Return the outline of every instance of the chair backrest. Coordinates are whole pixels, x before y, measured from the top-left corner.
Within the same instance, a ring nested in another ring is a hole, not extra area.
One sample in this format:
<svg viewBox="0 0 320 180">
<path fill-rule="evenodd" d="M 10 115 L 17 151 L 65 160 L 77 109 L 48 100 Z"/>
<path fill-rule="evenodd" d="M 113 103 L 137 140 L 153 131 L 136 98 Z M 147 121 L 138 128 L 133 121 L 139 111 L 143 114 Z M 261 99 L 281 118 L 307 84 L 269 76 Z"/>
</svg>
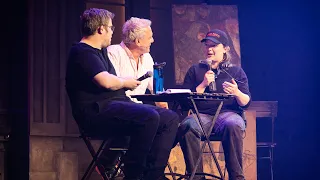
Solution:
<svg viewBox="0 0 320 180">
<path fill-rule="evenodd" d="M 252 110 L 256 111 L 256 117 L 270 117 L 272 118 L 277 117 L 278 107 L 278 101 L 252 101 L 248 109 L 248 110 Z"/>
</svg>

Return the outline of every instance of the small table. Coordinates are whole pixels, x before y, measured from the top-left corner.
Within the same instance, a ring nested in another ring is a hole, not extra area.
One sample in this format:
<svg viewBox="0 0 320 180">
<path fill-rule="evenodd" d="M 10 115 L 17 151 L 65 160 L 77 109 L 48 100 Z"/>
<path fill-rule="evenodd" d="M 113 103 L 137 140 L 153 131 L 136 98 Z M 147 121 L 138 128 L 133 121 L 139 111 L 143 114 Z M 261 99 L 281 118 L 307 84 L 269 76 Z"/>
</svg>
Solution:
<svg viewBox="0 0 320 180">
<path fill-rule="evenodd" d="M 224 176 L 211 146 L 208 133 L 211 133 L 215 122 L 225 101 L 233 100 L 234 96 L 229 94 L 221 93 L 204 93 L 188 92 L 186 93 L 165 93 L 157 94 L 131 95 L 132 98 L 135 98 L 141 101 L 168 102 L 174 102 L 173 109 L 175 112 L 180 104 L 181 110 L 191 110 L 192 113 L 196 115 L 195 117 L 204 135 L 204 140 L 206 143 L 203 143 L 201 149 L 199 156 L 201 157 L 206 144 L 207 142 L 209 149 L 212 156 L 219 172 L 220 177 L 213 175 L 212 176 L 216 178 L 224 180 Z M 209 132 L 205 132 L 203 126 L 199 113 L 196 103 L 196 101 L 215 101 L 219 104 L 215 114 L 212 120 L 213 123 L 209 129 Z M 197 162 L 195 168 L 190 177 L 190 180 L 194 178 L 196 171 L 197 167 L 200 163 L 200 157 Z"/>
</svg>

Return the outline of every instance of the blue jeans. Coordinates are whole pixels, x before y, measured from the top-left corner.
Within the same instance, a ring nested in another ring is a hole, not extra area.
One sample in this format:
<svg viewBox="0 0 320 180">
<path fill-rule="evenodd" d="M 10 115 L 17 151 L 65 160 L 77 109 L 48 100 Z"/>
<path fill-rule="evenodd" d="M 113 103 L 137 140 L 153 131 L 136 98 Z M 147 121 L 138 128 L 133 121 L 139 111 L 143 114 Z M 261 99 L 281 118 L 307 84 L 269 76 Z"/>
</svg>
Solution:
<svg viewBox="0 0 320 180">
<path fill-rule="evenodd" d="M 243 119 L 239 114 L 232 112 L 224 112 L 220 113 L 214 125 L 212 132 L 222 139 L 222 146 L 223 146 L 226 164 L 230 180 L 240 180 L 244 179 L 242 164 L 243 142 L 243 138 L 242 136 L 245 129 L 245 123 Z M 180 125 L 178 131 L 176 140 L 180 143 L 181 148 L 183 152 L 186 164 L 186 169 L 188 173 L 191 173 L 195 166 L 201 150 L 200 147 L 200 137 L 202 136 L 202 132 L 198 123 L 195 119 L 193 115 L 188 115 L 183 121 Z M 205 114 L 200 114 L 201 119 L 205 130 L 208 134 L 210 134 L 208 131 L 212 123 L 213 116 Z M 202 157 L 196 172 L 203 172 Z M 204 178 L 196 175 L 194 179 L 199 179 Z"/>
</svg>

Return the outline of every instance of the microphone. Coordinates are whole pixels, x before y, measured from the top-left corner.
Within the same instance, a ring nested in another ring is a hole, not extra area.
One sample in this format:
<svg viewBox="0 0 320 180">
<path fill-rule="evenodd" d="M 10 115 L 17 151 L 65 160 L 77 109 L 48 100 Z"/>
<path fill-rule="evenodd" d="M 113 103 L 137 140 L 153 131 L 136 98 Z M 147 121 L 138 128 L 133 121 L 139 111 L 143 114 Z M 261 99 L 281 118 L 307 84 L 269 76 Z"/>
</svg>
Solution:
<svg viewBox="0 0 320 180">
<path fill-rule="evenodd" d="M 210 83 L 209 85 L 209 89 L 212 93 L 213 92 L 217 90 L 216 87 L 216 82 L 214 81 Z"/>
<path fill-rule="evenodd" d="M 151 71 L 147 71 L 149 72 L 145 72 L 147 73 L 137 79 L 139 81 L 141 81 L 145 79 L 153 76 L 153 72 Z"/>
<path fill-rule="evenodd" d="M 209 89 L 212 93 L 213 92 L 217 90 L 216 85 L 215 79 L 214 81 L 209 84 Z M 208 66 L 208 70 L 212 70 L 212 60 L 205 60 L 205 61 Z M 216 76 L 215 72 L 214 75 L 215 76 Z"/>
</svg>

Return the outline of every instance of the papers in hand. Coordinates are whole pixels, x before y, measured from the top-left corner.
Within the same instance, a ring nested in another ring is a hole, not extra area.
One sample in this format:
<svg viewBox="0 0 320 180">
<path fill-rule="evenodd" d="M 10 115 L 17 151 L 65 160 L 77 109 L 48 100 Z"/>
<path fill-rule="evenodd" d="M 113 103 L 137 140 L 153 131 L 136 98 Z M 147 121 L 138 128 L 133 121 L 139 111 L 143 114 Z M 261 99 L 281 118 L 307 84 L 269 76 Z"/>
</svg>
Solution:
<svg viewBox="0 0 320 180">
<path fill-rule="evenodd" d="M 168 89 L 163 93 L 191 93 L 191 90 L 189 89 Z"/>
</svg>

